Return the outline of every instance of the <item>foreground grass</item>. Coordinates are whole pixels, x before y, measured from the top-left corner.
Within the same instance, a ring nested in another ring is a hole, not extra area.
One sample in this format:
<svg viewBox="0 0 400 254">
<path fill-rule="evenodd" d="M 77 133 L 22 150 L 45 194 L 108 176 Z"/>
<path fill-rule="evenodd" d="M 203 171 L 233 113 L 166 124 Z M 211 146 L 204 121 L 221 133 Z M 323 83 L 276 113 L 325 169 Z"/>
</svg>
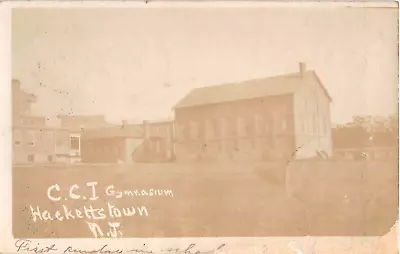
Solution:
<svg viewBox="0 0 400 254">
<path fill-rule="evenodd" d="M 106 202 L 112 202 L 115 206 L 126 207 L 143 205 L 148 207 L 149 217 L 128 217 L 119 219 L 125 237 L 231 236 L 294 236 L 310 234 L 315 235 L 383 235 L 394 224 L 397 212 L 397 165 L 393 162 L 291 162 L 293 163 L 231 164 L 146 164 L 122 165 L 89 165 L 46 167 L 14 167 L 13 172 L 13 229 L 15 237 L 92 237 L 83 220 L 42 222 L 34 223 L 30 217 L 30 205 L 55 212 L 63 204 L 75 208 L 90 204 L 94 206 L 107 208 Z M 83 200 L 78 201 L 64 200 L 59 203 L 51 201 L 47 198 L 47 187 L 57 183 L 61 188 L 60 195 L 67 196 L 69 187 L 77 183 L 80 187 L 80 195 L 90 197 L 90 188 L 83 189 L 86 182 L 98 182 L 99 199 L 95 201 Z M 171 189 L 175 197 L 126 197 L 118 199 L 105 195 L 104 190 L 110 184 L 119 189 Z M 98 224 L 104 227 L 108 221 L 103 221 Z"/>
</svg>

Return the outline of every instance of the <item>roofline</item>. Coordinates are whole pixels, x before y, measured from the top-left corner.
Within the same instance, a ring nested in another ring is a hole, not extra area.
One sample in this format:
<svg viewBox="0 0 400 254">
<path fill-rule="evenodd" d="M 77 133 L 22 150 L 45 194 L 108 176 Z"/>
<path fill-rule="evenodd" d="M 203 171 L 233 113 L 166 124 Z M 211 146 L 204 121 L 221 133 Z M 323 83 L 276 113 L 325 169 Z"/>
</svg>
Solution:
<svg viewBox="0 0 400 254">
<path fill-rule="evenodd" d="M 163 124 L 170 123 L 174 121 L 174 119 L 171 119 L 167 120 L 147 120 L 146 122 L 149 124 Z M 141 123 L 140 125 L 142 125 Z"/>
<path fill-rule="evenodd" d="M 300 72 L 292 72 L 290 73 L 280 74 L 266 77 L 262 78 L 254 78 L 241 80 L 236 82 L 232 82 L 220 84 L 210 85 L 209 86 L 197 87 L 193 89 L 185 96 L 175 104 L 176 105 L 172 107 L 172 111 L 178 108 L 188 108 L 186 107 L 177 107 L 181 101 L 185 98 L 191 93 L 196 90 L 210 87 L 221 86 L 233 85 L 242 83 L 246 82 L 257 81 L 266 79 L 270 79 L 288 77 L 293 77 L 300 74 L 298 73 Z M 207 104 L 202 104 L 191 106 L 188 107 L 194 107 L 198 106 L 203 105 L 220 104 L 218 103 L 211 103 Z M 278 95 L 269 95 L 265 97 L 269 97 L 283 95 L 285 94 L 280 94 Z M 306 72 L 311 72 L 315 73 L 315 71 L 311 69 L 310 70 L 306 70 Z M 259 96 L 261 97 L 256 97 L 252 98 L 252 99 L 264 97 L 265 96 Z M 293 94 L 294 92 L 290 93 L 285 93 L 288 94 Z M 330 97 L 328 93 L 326 94 Z"/>
<path fill-rule="evenodd" d="M 71 130 L 66 128 L 51 127 L 47 126 L 37 126 L 21 125 L 14 125 L 13 124 L 12 129 L 31 129 L 44 130 L 48 130 L 63 131 L 67 131 L 71 132 Z"/>
<path fill-rule="evenodd" d="M 96 140 L 113 139 L 117 138 L 124 139 L 139 139 L 143 140 L 145 139 L 144 137 L 134 136 L 112 136 L 106 137 L 102 136 L 96 137 L 89 137 L 81 136 L 81 139 L 84 140 Z"/>
<path fill-rule="evenodd" d="M 254 99 L 265 98 L 276 97 L 290 95 L 294 94 L 296 92 L 286 92 L 288 93 L 284 93 L 273 95 L 262 95 L 255 97 L 243 99 L 236 100 L 232 100 L 219 102 L 212 103 L 198 104 L 189 106 L 185 106 L 177 107 L 175 106 L 171 109 L 173 110 L 183 108 L 190 108 L 203 106 L 210 105 L 216 105 L 226 103 L 230 103 L 234 102 L 250 100 Z"/>
<path fill-rule="evenodd" d="M 63 118 L 97 118 L 102 117 L 100 118 L 105 118 L 105 115 L 104 114 L 88 115 L 71 115 L 59 114 L 58 117 Z"/>
<path fill-rule="evenodd" d="M 323 90 L 329 99 L 331 103 L 332 101 L 333 103 L 333 100 L 325 86 L 323 84 L 321 80 L 315 71 L 314 70 L 312 71 L 318 82 Z"/>
</svg>

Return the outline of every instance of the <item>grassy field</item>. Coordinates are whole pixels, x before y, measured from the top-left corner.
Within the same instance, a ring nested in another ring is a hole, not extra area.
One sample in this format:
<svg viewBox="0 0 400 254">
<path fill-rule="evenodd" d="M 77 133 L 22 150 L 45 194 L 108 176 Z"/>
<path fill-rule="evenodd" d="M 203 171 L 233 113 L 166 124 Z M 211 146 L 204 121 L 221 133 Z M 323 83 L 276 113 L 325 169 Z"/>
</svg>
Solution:
<svg viewBox="0 0 400 254">
<path fill-rule="evenodd" d="M 33 222 L 29 205 L 54 213 L 65 205 L 71 208 L 79 208 L 85 205 L 107 209 L 107 201 L 118 207 L 147 206 L 149 217 L 132 216 L 115 220 L 122 223 L 122 230 L 124 237 L 165 237 L 236 236 L 260 236 L 341 235 L 383 235 L 393 226 L 397 217 L 397 171 L 397 164 L 393 162 L 306 162 L 246 164 L 144 164 L 122 165 L 92 165 L 13 167 L 13 229 L 15 237 L 41 238 L 46 237 L 93 237 L 84 220 L 42 221 Z M 79 194 L 89 198 L 92 189 L 85 187 L 85 182 L 98 182 L 97 191 L 99 199 L 95 201 L 85 200 L 63 200 L 56 202 L 47 199 L 47 188 L 56 183 L 61 187 L 60 195 L 64 198 L 68 196 L 68 188 L 74 184 L 80 185 Z M 113 184 L 118 190 L 153 189 L 173 190 L 174 196 L 130 196 L 119 199 L 105 195 L 105 187 Z M 98 224 L 106 231 L 107 220 L 101 220 Z"/>
</svg>

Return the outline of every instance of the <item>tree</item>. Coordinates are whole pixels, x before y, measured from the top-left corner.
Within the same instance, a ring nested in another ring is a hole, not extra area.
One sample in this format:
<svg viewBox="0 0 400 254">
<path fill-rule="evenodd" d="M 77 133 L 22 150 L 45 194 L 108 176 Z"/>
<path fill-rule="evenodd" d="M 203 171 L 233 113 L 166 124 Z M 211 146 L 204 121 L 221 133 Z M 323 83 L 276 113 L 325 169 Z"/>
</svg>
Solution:
<svg viewBox="0 0 400 254">
<path fill-rule="evenodd" d="M 378 116 L 368 116 L 354 116 L 352 121 L 332 128 L 332 140 L 334 149 L 355 148 L 369 147 L 373 146 L 384 147 L 390 147 L 397 146 L 398 142 L 398 115 L 391 115 L 386 117 Z"/>
</svg>

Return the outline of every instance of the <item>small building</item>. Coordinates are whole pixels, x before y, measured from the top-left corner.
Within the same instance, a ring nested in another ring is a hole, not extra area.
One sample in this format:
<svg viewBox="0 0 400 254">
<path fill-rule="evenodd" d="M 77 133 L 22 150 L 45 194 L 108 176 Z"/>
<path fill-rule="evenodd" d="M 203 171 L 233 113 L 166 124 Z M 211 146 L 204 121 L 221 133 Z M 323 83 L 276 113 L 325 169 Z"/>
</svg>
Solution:
<svg viewBox="0 0 400 254">
<path fill-rule="evenodd" d="M 173 129 L 173 121 L 145 121 L 141 124 L 129 124 L 124 121 L 123 125 L 87 130 L 82 131 L 81 141 L 82 149 L 82 162 L 87 163 L 124 163 L 139 162 L 146 163 L 171 161 L 173 157 L 173 141 L 172 137 Z"/>
<path fill-rule="evenodd" d="M 133 161 L 132 156 L 142 144 L 144 140 L 143 136 L 143 132 L 140 125 L 124 125 L 120 126 L 110 127 L 96 129 L 86 130 L 82 132 L 81 141 L 82 152 L 81 153 L 82 162 L 87 163 L 129 163 Z"/>
<path fill-rule="evenodd" d="M 71 138 L 71 147 L 70 154 L 71 162 L 82 162 L 81 153 L 81 139 L 82 133 L 86 130 L 97 130 L 102 128 L 106 128 L 114 126 L 117 126 L 107 122 L 104 115 L 59 115 L 58 117 L 61 121 L 61 127 L 67 129 L 71 131 L 70 140 Z"/>
<path fill-rule="evenodd" d="M 284 75 L 229 84 L 198 88 L 193 90 L 174 107 L 176 136 L 177 140 L 175 149 L 177 160 L 194 160 L 226 158 L 230 160 L 242 159 L 256 160 L 260 159 L 303 158 L 315 157 L 317 152 L 322 152 L 328 156 L 332 156 L 330 117 L 330 106 L 332 99 L 314 70 L 307 70 L 305 63 L 300 63 L 298 72 Z"/>
</svg>

